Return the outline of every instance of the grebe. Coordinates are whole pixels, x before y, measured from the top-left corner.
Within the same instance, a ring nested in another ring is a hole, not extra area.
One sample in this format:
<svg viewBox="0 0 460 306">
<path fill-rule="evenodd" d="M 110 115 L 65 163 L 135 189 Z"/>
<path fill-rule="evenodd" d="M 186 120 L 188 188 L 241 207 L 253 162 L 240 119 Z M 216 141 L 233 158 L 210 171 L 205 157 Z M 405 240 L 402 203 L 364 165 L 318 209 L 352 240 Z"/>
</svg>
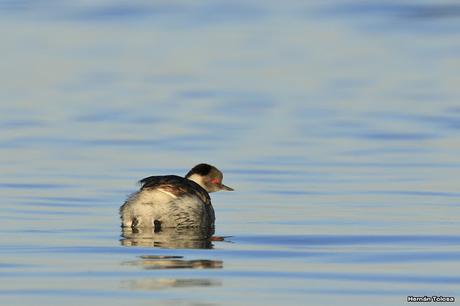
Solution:
<svg viewBox="0 0 460 306">
<path fill-rule="evenodd" d="M 158 176 L 151 176 L 140 180 L 141 187 L 140 190 L 130 195 L 126 201 L 120 208 L 120 213 L 123 227 L 139 228 L 144 227 L 151 227 L 156 231 L 162 228 L 174 228 L 199 227 L 214 228 L 215 216 L 209 193 L 222 190 L 233 191 L 233 189 L 222 184 L 223 175 L 221 171 L 211 165 L 202 163 L 195 166 L 183 177 L 174 175 Z"/>
</svg>

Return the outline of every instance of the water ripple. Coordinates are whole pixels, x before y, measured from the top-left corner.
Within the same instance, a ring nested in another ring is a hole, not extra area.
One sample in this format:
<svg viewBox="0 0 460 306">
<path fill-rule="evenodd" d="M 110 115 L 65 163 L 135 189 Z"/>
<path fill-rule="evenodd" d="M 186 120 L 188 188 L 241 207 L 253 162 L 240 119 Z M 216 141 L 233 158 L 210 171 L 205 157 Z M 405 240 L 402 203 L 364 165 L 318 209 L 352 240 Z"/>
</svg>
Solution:
<svg viewBox="0 0 460 306">
<path fill-rule="evenodd" d="M 295 246 L 329 246 L 352 245 L 427 245 L 431 246 L 436 245 L 449 245 L 460 246 L 460 236 L 430 235 L 298 235 L 300 236 L 292 235 L 290 236 L 249 236 L 235 237 L 232 239 L 239 243 L 263 244 L 272 245 Z"/>
</svg>

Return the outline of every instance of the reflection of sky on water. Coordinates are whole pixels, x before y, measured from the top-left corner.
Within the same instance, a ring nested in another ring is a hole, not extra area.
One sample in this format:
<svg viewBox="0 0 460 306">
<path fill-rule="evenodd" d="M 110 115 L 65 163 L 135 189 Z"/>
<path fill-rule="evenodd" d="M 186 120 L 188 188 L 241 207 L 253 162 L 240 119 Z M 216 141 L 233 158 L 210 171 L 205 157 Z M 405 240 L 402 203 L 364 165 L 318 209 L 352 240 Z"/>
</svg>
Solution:
<svg viewBox="0 0 460 306">
<path fill-rule="evenodd" d="M 9 280 L 0 291 L 3 302 L 39 305 L 113 305 L 164 303 L 243 305 L 303 305 L 306 299 L 317 304 L 400 304 L 409 293 L 452 295 L 458 291 L 458 216 L 460 98 L 458 49 L 459 5 L 453 1 L 323 1 L 309 2 L 247 1 L 190 3 L 182 1 L 0 1 L 0 60 L 0 165 L 2 169 L 0 215 L 3 227 L 0 266 Z M 196 163 L 205 161 L 217 165 L 238 192 L 211 194 L 217 216 L 216 235 L 233 236 L 230 243 L 164 233 L 120 233 L 117 209 L 141 178 L 155 174 L 184 174 Z"/>
<path fill-rule="evenodd" d="M 405 19 L 415 18 L 418 19 L 433 19 L 455 17 L 460 17 L 460 6 L 454 1 L 443 3 L 430 3 L 428 1 L 417 3 L 406 1 L 388 1 L 379 3 L 377 2 L 372 3 L 372 2 L 361 1 L 359 2 L 345 1 L 345 4 L 336 6 L 335 10 L 338 12 L 361 15 L 380 15 L 400 18 Z"/>
</svg>

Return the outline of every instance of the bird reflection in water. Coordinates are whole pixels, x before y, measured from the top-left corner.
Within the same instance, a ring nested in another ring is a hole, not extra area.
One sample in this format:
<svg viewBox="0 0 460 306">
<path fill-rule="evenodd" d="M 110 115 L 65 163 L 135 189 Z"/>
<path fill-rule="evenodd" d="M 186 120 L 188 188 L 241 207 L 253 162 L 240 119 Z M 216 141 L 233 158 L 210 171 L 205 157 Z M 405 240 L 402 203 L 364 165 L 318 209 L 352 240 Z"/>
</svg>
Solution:
<svg viewBox="0 0 460 306">
<path fill-rule="evenodd" d="M 129 265 L 140 266 L 144 269 L 148 270 L 171 269 L 219 269 L 223 268 L 223 262 L 220 260 L 208 260 L 203 259 L 187 260 L 183 259 L 183 256 L 175 256 L 153 255 L 145 255 L 139 257 L 139 260 L 124 262 L 124 265 Z"/>
<path fill-rule="evenodd" d="M 166 228 L 156 231 L 151 228 L 135 228 L 123 227 L 120 241 L 122 246 L 162 247 L 160 248 L 180 248 L 211 249 L 213 248 L 212 241 L 219 240 L 223 240 L 223 238 L 217 237 L 212 237 L 214 230 L 213 228 Z"/>
<path fill-rule="evenodd" d="M 221 280 L 207 279 L 195 279 L 192 278 L 188 279 L 150 279 L 128 280 L 122 282 L 122 287 L 133 290 L 157 290 L 171 288 L 176 288 L 199 287 L 210 287 L 221 286 L 222 284 Z"/>
<path fill-rule="evenodd" d="M 144 270 L 180 269 L 219 269 L 223 268 L 223 262 L 219 260 L 206 260 L 200 259 L 190 260 L 186 260 L 181 256 L 153 255 L 143 255 L 145 256 L 140 256 L 138 260 L 124 262 L 123 265 L 141 266 Z M 188 278 L 190 279 L 177 279 L 173 278 L 169 279 L 159 278 L 144 278 L 142 279 L 130 280 L 122 281 L 122 287 L 130 289 L 143 290 L 155 290 L 167 288 L 201 287 L 221 286 L 222 284 L 221 280 L 210 279 Z"/>
<path fill-rule="evenodd" d="M 194 248 L 209 249 L 213 248 L 212 240 L 223 240 L 223 237 L 212 237 L 214 230 L 209 230 L 190 228 L 185 229 L 167 228 L 157 231 L 153 229 L 141 228 L 137 229 L 123 228 L 121 243 L 124 246 L 158 247 L 167 248 Z M 140 267 L 145 270 L 187 269 L 223 269 L 223 261 L 219 260 L 203 259 L 196 259 L 186 260 L 183 256 L 173 255 L 144 255 L 139 257 L 135 260 L 123 262 L 122 265 Z M 222 281 L 215 279 L 189 278 L 165 278 L 150 277 L 141 279 L 125 280 L 121 282 L 122 287 L 132 290 L 159 290 L 169 288 L 202 287 L 207 287 L 222 286 Z"/>
</svg>

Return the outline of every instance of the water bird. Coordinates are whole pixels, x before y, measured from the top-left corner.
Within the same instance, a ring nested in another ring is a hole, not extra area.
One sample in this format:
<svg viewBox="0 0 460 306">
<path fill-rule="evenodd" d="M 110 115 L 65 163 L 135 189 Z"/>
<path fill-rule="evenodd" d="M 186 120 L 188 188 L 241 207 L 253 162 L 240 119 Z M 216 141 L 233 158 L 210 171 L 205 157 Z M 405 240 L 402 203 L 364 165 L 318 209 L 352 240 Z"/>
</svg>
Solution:
<svg viewBox="0 0 460 306">
<path fill-rule="evenodd" d="M 233 189 L 227 186 L 222 183 L 223 177 L 222 172 L 212 165 L 202 163 L 195 166 L 183 177 L 175 175 L 155 176 L 146 177 L 138 182 L 141 184 L 140 190 L 130 195 L 123 205 L 120 208 L 120 214 L 122 222 L 122 227 L 139 228 L 153 228 L 156 232 L 164 228 L 205 228 L 214 229 L 215 215 L 209 193 L 222 190 L 233 191 Z"/>
</svg>

